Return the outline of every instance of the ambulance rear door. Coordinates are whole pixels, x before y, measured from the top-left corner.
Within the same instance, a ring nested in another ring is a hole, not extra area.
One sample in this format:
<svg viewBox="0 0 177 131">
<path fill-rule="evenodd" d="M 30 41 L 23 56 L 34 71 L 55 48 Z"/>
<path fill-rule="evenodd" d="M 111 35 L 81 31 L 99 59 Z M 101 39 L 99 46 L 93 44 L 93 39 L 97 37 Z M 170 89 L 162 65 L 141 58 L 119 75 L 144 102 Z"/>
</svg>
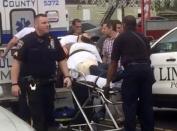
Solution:
<svg viewBox="0 0 177 131">
<path fill-rule="evenodd" d="M 25 27 L 29 27 L 34 25 L 34 15 L 36 14 L 37 8 L 37 1 L 35 0 L 29 0 L 31 1 L 23 0 L 11 0 L 9 1 L 5 0 L 1 0 L 1 5 L 0 3 L 2 10 L 3 8 L 3 16 L 4 18 L 2 22 L 3 28 L 3 43 L 7 43 L 13 35 Z"/>
<path fill-rule="evenodd" d="M 41 13 L 46 13 L 48 17 L 51 27 L 51 31 L 54 35 L 58 37 L 58 36 L 62 36 L 65 35 L 69 26 L 69 22 L 66 17 L 66 13 L 65 0 L 38 0 L 38 12 Z"/>
<path fill-rule="evenodd" d="M 0 39 L 0 43 L 3 44 L 4 33 L 5 35 L 7 32 L 7 26 L 6 22 L 7 24 L 5 13 L 5 9 L 3 5 L 3 0 L 0 0 L 0 28 L 1 26 L 0 31 L 0 36 L 1 34 Z"/>
</svg>

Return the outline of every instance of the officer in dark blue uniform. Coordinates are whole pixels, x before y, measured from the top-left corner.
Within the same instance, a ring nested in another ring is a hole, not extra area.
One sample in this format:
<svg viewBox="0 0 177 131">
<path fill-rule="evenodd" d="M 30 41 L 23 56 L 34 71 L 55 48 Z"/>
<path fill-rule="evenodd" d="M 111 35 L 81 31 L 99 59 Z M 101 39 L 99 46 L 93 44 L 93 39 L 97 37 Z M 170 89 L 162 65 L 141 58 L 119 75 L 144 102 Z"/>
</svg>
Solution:
<svg viewBox="0 0 177 131">
<path fill-rule="evenodd" d="M 65 54 L 57 39 L 49 35 L 49 25 L 47 17 L 43 14 L 40 14 L 35 17 L 35 29 L 36 31 L 25 36 L 21 41 L 23 44 L 21 48 L 16 52 L 14 54 L 14 60 L 12 66 L 11 72 L 12 78 L 12 91 L 13 95 L 18 96 L 21 92 L 18 81 L 19 77 L 19 72 L 21 72 L 20 76 L 23 80 L 26 86 L 25 86 L 27 91 L 28 101 L 29 106 L 34 128 L 38 131 L 47 131 L 49 126 L 53 123 L 54 119 L 53 117 L 54 101 L 54 96 L 55 92 L 54 87 L 54 76 L 56 72 L 56 63 L 57 61 L 61 70 L 64 75 L 64 86 L 69 87 L 71 86 L 71 81 L 65 58 Z"/>
<path fill-rule="evenodd" d="M 110 82 L 113 78 L 114 74 L 114 72 L 116 72 L 118 60 L 120 59 L 121 63 L 124 67 L 125 71 L 123 77 L 124 75 L 122 86 L 122 92 L 123 108 L 125 116 L 125 131 L 135 131 L 136 129 L 136 115 L 137 107 L 139 107 L 138 114 L 140 119 L 141 129 L 143 131 L 154 131 L 154 124 L 152 104 L 152 90 L 153 78 L 153 73 L 150 66 L 150 46 L 145 37 L 141 34 L 136 32 L 136 20 L 134 16 L 127 16 L 123 18 L 123 25 L 124 31 L 116 38 L 114 42 L 113 47 L 111 58 L 111 63 L 108 70 L 107 79 L 107 83 L 105 87 L 104 88 L 106 91 L 109 86 Z"/>
</svg>

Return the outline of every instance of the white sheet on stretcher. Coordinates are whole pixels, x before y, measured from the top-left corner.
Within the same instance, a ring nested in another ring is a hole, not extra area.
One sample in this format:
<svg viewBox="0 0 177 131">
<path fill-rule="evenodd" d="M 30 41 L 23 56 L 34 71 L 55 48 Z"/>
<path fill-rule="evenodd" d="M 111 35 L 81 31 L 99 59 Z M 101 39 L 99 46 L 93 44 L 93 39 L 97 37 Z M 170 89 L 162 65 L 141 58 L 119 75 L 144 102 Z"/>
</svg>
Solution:
<svg viewBox="0 0 177 131">
<path fill-rule="evenodd" d="M 87 60 L 94 60 L 98 62 L 102 63 L 102 61 L 97 49 L 96 46 L 90 44 L 84 43 L 76 43 L 72 45 L 70 49 L 70 53 L 71 55 L 74 51 L 81 50 L 85 50 L 87 51 L 82 51 L 75 53 L 68 58 L 67 63 L 69 69 L 72 69 L 77 70 L 77 66 L 78 64 L 83 62 Z"/>
<path fill-rule="evenodd" d="M 102 63 L 102 61 L 97 49 L 96 46 L 90 44 L 84 43 L 76 43 L 72 45 L 70 49 L 70 54 L 74 52 L 75 51 L 79 50 L 81 49 L 86 50 L 88 51 L 84 51 L 78 52 L 70 56 L 67 61 L 68 68 L 71 70 L 77 70 L 77 65 L 80 63 L 85 61 L 86 60 L 90 60 L 88 59 L 94 60 L 98 62 Z M 84 79 L 84 77 L 80 77 L 76 80 L 82 80 L 95 83 L 95 82 L 98 77 L 99 76 L 91 75 L 86 75 Z M 97 86 L 101 88 L 103 88 L 106 84 L 106 79 L 101 77 L 100 76 L 96 83 Z M 118 82 L 119 85 L 117 86 L 117 83 L 111 83 L 110 87 L 116 87 L 120 87 L 120 82 Z"/>
<path fill-rule="evenodd" d="M 99 79 L 98 76 L 92 75 L 88 75 L 84 77 L 79 77 L 78 80 L 79 81 L 83 80 L 86 81 L 95 83 L 96 79 L 98 78 L 97 83 L 96 81 L 96 85 L 101 88 L 103 88 L 106 84 L 106 78 L 99 77 Z M 111 89 L 112 87 L 116 87 L 120 88 L 121 87 L 121 83 L 123 82 L 117 82 L 115 83 L 111 83 L 110 85 Z"/>
</svg>

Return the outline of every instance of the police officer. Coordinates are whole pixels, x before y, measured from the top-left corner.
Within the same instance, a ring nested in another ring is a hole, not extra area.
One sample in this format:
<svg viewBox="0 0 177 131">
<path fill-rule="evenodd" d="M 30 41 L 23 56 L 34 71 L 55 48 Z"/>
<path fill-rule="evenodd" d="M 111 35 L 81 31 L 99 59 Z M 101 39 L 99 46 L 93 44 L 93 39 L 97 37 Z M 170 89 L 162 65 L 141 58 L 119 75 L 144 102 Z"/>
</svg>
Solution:
<svg viewBox="0 0 177 131">
<path fill-rule="evenodd" d="M 125 16 L 123 19 L 123 28 L 124 32 L 119 35 L 115 40 L 113 45 L 113 49 L 111 59 L 111 63 L 108 70 L 107 79 L 107 83 L 105 87 L 104 86 L 105 92 L 109 87 L 110 81 L 112 80 L 117 68 L 117 62 L 121 57 L 121 63 L 124 67 L 125 68 L 124 77 L 122 85 L 122 90 L 123 108 L 125 115 L 125 131 L 135 131 L 136 129 L 136 117 L 137 105 L 139 108 L 139 112 L 138 112 L 140 120 L 141 128 L 142 131 L 153 131 L 154 129 L 154 124 L 152 104 L 152 89 L 153 77 L 153 73 L 150 66 L 150 46 L 145 37 L 141 34 L 135 31 L 136 29 L 136 20 L 134 16 L 128 15 L 130 16 Z"/>
<path fill-rule="evenodd" d="M 20 76 L 25 79 L 25 82 L 28 96 L 28 100 L 29 106 L 34 128 L 38 131 L 47 131 L 49 126 L 51 125 L 54 120 L 53 116 L 54 102 L 54 95 L 55 93 L 54 88 L 53 77 L 56 71 L 56 60 L 61 70 L 64 75 L 64 86 L 68 87 L 71 86 L 71 81 L 65 58 L 65 54 L 62 48 L 56 38 L 51 36 L 49 33 L 49 25 L 48 20 L 45 14 L 39 14 L 34 18 L 35 31 L 27 35 L 20 40 L 23 44 L 21 48 L 16 52 L 14 54 L 14 60 L 12 66 L 11 72 L 12 78 L 12 94 L 18 97 L 21 92 L 18 81 L 19 77 L 19 72 L 22 72 Z"/>
</svg>

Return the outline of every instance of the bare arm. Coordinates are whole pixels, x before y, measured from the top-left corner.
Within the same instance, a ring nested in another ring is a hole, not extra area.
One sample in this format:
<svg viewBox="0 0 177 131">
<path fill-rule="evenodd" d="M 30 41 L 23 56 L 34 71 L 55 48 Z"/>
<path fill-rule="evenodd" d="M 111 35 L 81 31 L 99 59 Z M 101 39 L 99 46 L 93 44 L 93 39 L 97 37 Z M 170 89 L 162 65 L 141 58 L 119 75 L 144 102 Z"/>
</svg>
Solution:
<svg viewBox="0 0 177 131">
<path fill-rule="evenodd" d="M 67 65 L 66 60 L 66 59 L 59 62 L 59 66 L 64 76 L 64 86 L 66 87 L 70 87 L 72 85 L 70 76 L 69 71 Z"/>
<path fill-rule="evenodd" d="M 102 49 L 102 59 L 103 63 L 107 63 L 107 57 L 108 55 L 106 51 L 106 45 L 105 41 L 104 41 Z"/>
<path fill-rule="evenodd" d="M 20 88 L 18 84 L 19 73 L 20 71 L 21 62 L 15 59 L 14 59 L 12 64 L 11 73 L 12 87 L 12 93 L 14 96 L 18 96 L 21 92 L 20 93 Z"/>
<path fill-rule="evenodd" d="M 65 77 L 66 76 L 70 76 L 69 71 L 67 67 L 67 65 L 66 60 L 63 60 L 59 62 L 59 66 L 61 70 Z"/>
<path fill-rule="evenodd" d="M 102 58 L 103 63 L 107 63 L 108 58 L 106 58 L 108 57 L 104 54 Z"/>
<path fill-rule="evenodd" d="M 106 86 L 109 86 L 111 81 L 112 81 L 113 77 L 115 73 L 116 71 L 117 73 L 118 63 L 117 61 L 111 61 L 111 62 L 108 69 L 107 77 L 107 81 Z"/>
<path fill-rule="evenodd" d="M 3 52 L 2 57 L 5 57 L 9 51 L 14 45 L 15 47 L 15 43 L 16 45 L 19 39 L 18 38 L 14 36 L 8 43 L 4 53 Z"/>
</svg>

